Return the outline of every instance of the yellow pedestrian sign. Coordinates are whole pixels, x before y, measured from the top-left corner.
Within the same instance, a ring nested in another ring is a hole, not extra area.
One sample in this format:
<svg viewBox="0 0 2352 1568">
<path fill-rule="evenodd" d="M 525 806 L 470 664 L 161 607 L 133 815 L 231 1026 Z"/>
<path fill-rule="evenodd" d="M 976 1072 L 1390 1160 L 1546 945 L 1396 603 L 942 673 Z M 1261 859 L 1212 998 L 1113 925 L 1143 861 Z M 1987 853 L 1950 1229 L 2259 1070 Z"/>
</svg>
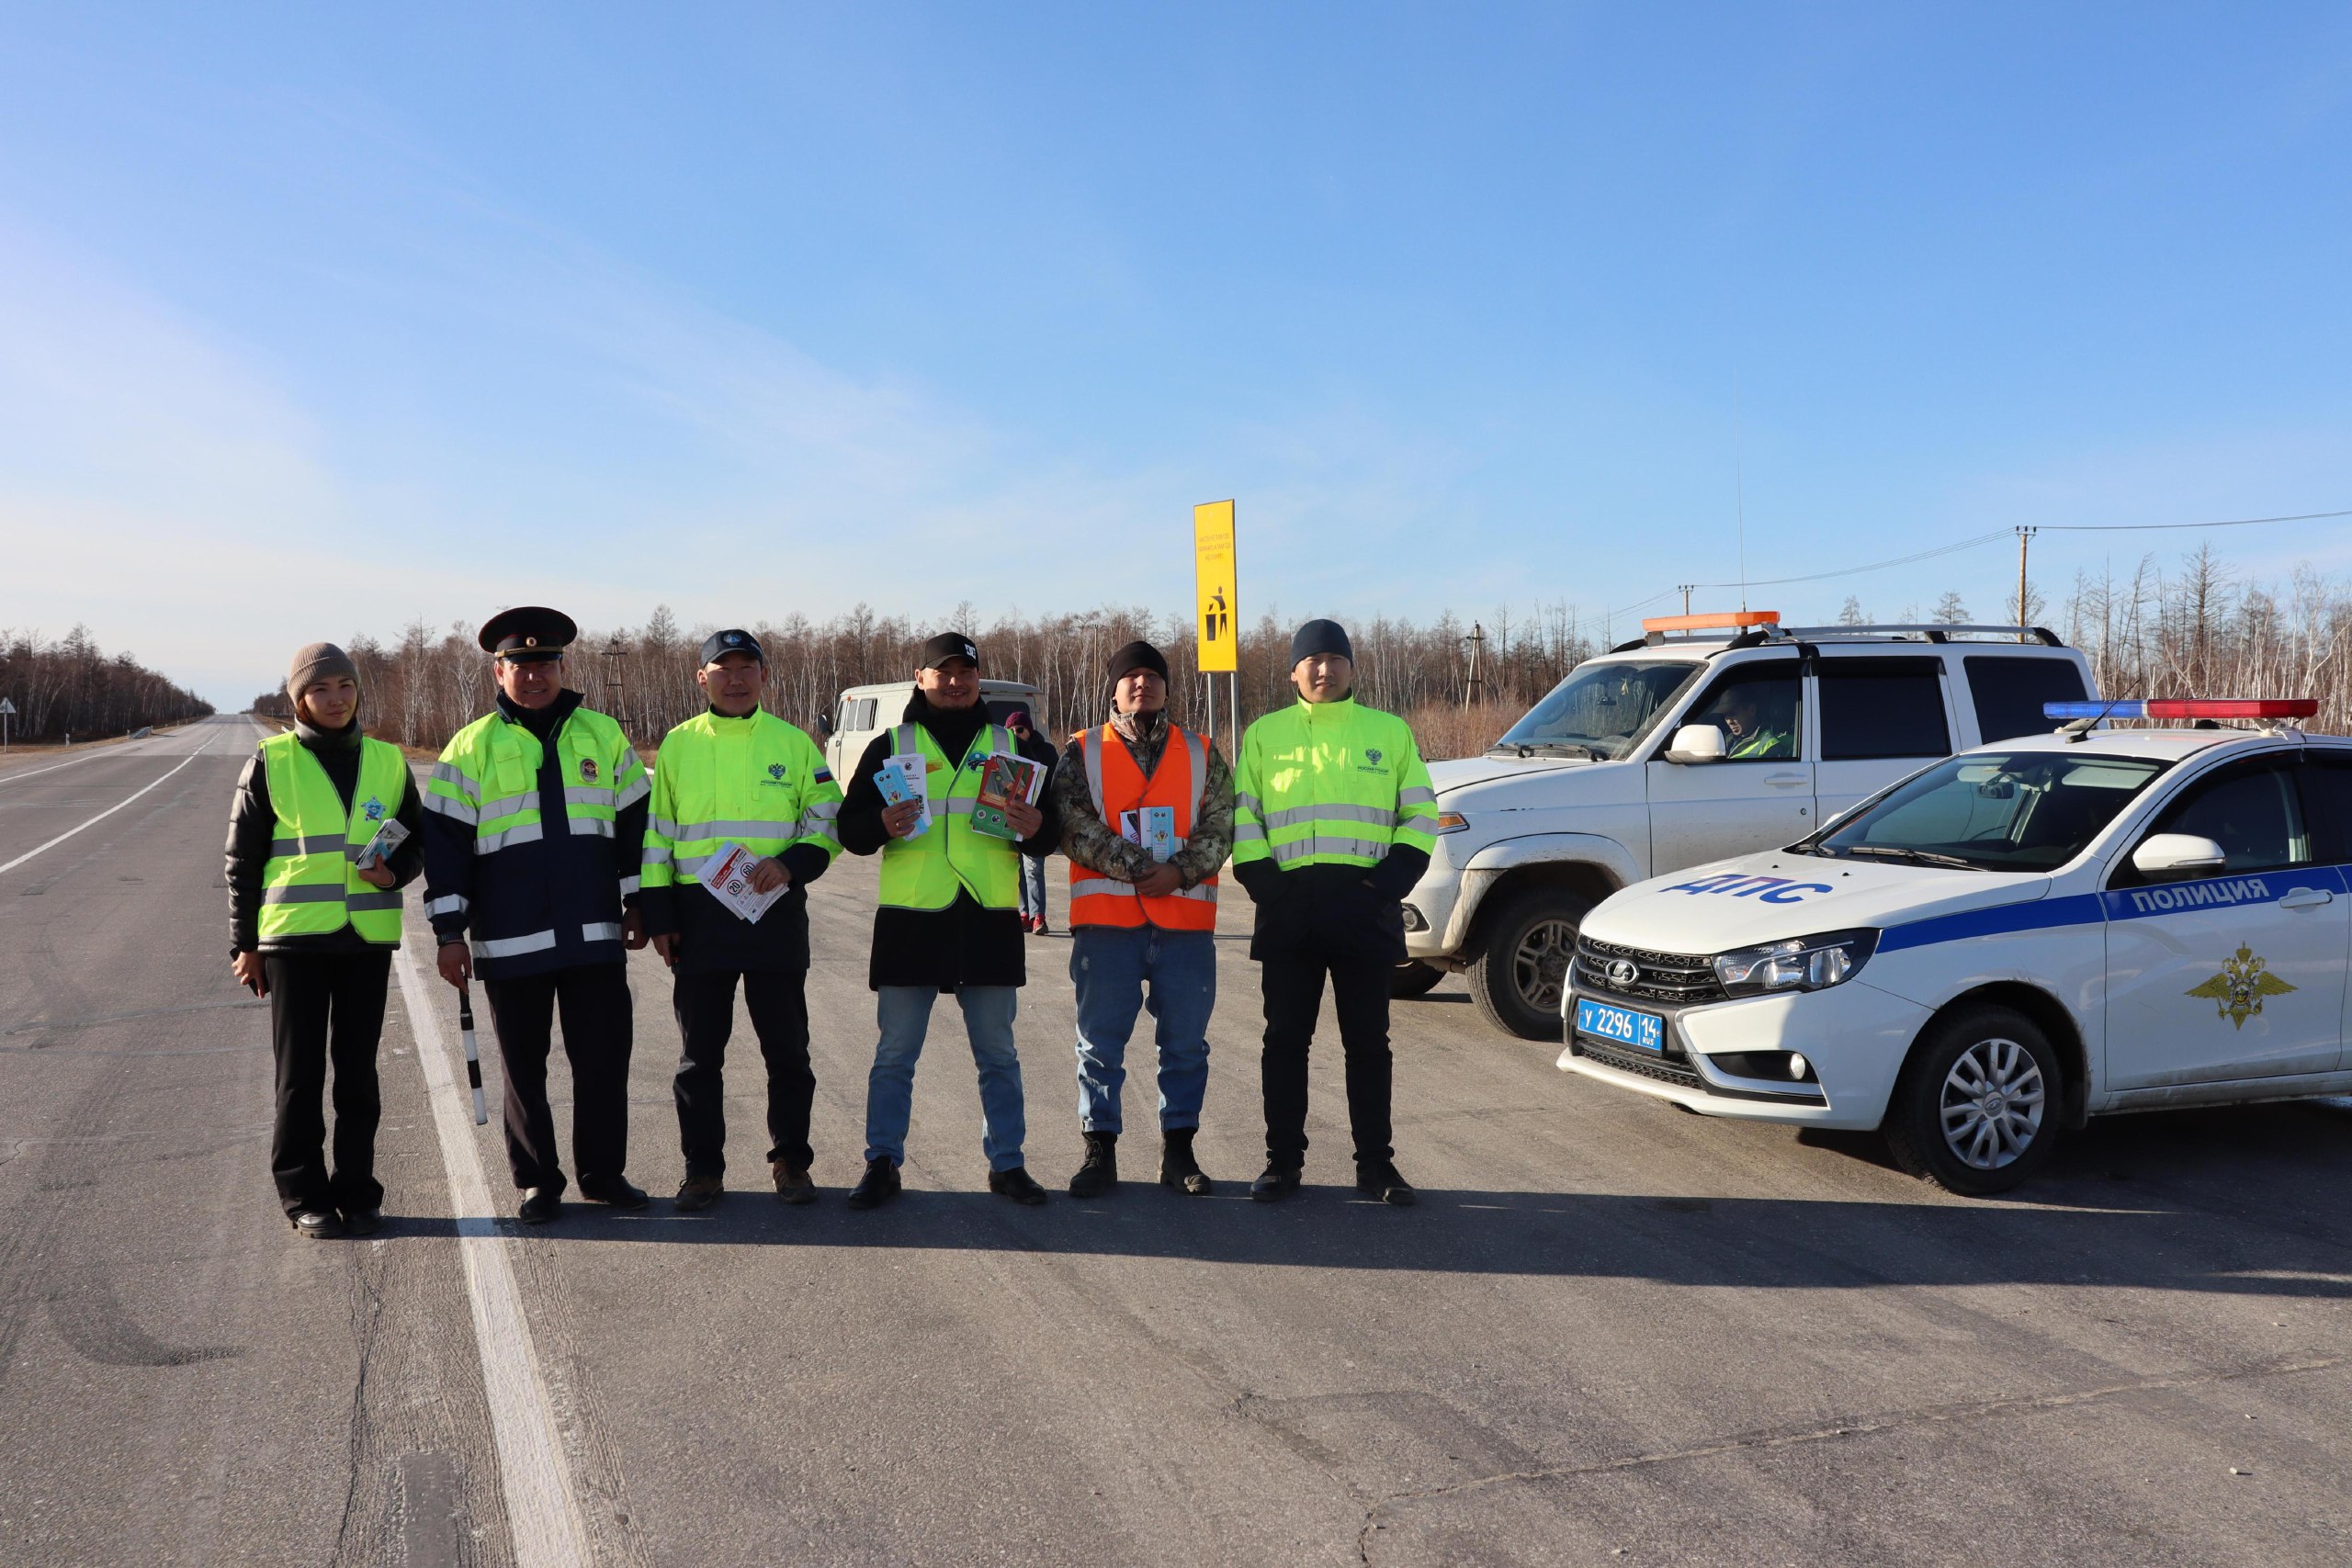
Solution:
<svg viewBox="0 0 2352 1568">
<path fill-rule="evenodd" d="M 1196 505 L 1193 513 L 1196 573 L 1198 650 L 1197 668 L 1204 672 L 1230 672 L 1238 671 L 1238 626 L 1234 503 L 1231 500 Z"/>
</svg>

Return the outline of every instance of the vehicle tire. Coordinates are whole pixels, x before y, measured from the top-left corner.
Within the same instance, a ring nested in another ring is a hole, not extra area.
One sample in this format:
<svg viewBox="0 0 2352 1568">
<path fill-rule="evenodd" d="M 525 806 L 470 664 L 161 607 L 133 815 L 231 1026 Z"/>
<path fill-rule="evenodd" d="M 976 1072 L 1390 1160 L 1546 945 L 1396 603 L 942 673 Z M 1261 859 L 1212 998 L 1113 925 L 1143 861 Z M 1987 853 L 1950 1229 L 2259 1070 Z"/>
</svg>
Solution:
<svg viewBox="0 0 2352 1568">
<path fill-rule="evenodd" d="M 2060 1134 L 2064 1086 L 2058 1055 L 2038 1024 L 2008 1008 L 1981 1005 L 1938 1021 L 1922 1033 L 1897 1084 L 1883 1129 L 1897 1163 L 1911 1174 L 1960 1195 L 1977 1196 L 2006 1190 L 2026 1180 L 2049 1158 Z"/>
<path fill-rule="evenodd" d="M 1432 989 L 1444 978 L 1446 971 L 1418 960 L 1409 960 L 1396 966 L 1391 975 L 1390 992 L 1392 998 L 1406 999 L 1420 997 Z"/>
<path fill-rule="evenodd" d="M 1481 1014 L 1494 1026 L 1526 1040 L 1557 1042 L 1563 1037 L 1562 998 L 1578 930 L 1591 902 L 1566 888 L 1537 886 L 1511 895 L 1483 923 L 1483 939 L 1465 973 L 1472 997 Z"/>
</svg>

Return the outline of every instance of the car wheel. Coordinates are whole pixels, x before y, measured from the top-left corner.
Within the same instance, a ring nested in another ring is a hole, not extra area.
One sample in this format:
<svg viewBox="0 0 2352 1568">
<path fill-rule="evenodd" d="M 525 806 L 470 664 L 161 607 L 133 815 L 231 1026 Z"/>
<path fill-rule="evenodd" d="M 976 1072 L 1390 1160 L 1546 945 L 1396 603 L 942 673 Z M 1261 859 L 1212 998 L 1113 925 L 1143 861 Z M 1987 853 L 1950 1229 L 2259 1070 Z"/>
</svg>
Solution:
<svg viewBox="0 0 2352 1568">
<path fill-rule="evenodd" d="M 2059 1137 L 2063 1082 L 2057 1055 L 2041 1028 L 2021 1013 L 2004 1008 L 1981 1006 L 1939 1021 L 1921 1036 L 1898 1084 L 1884 1129 L 1896 1162 L 1912 1174 L 1960 1195 L 1984 1195 L 2016 1187 L 2046 1162 Z"/>
<path fill-rule="evenodd" d="M 1473 998 L 1483 1016 L 1496 1027 L 1524 1039 L 1556 1042 L 1563 1037 L 1562 1001 L 1578 931 L 1591 904 L 1567 889 L 1538 886 L 1513 895 L 1485 923 L 1485 938 L 1466 972 Z"/>
<path fill-rule="evenodd" d="M 1445 971 L 1430 964 L 1415 960 L 1397 964 L 1391 972 L 1390 993 L 1393 998 L 1407 999 L 1420 997 L 1432 989 L 1444 978 Z"/>
</svg>

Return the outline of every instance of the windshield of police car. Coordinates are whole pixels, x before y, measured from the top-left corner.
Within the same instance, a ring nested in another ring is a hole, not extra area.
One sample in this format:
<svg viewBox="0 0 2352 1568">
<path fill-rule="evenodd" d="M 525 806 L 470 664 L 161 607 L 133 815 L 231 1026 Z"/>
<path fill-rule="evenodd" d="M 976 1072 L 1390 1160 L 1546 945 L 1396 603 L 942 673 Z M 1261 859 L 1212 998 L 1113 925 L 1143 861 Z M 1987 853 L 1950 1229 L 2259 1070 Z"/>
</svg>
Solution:
<svg viewBox="0 0 2352 1568">
<path fill-rule="evenodd" d="M 1684 688 L 1706 668 L 1701 661 L 1592 663 L 1578 668 L 1528 712 L 1493 748 L 1493 751 L 1544 750 L 1580 752 L 1606 760 L 1623 756 L 1657 725 Z"/>
<path fill-rule="evenodd" d="M 2170 764 L 2157 760 L 2032 750 L 2009 753 L 1972 753 L 1946 760 L 1896 787 L 1852 817 L 1795 847 L 1824 856 L 1959 867 L 1991 872 L 2046 872 L 2068 863 Z"/>
</svg>

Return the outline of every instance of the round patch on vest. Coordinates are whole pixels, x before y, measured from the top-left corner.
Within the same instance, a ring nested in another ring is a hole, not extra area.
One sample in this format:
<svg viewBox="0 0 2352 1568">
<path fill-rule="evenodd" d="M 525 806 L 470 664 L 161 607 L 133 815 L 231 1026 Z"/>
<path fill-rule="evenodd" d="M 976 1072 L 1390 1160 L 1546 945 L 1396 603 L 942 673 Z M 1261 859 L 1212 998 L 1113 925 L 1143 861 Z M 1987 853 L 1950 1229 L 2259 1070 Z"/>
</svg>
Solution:
<svg viewBox="0 0 2352 1568">
<path fill-rule="evenodd" d="M 580 773 L 584 782 L 593 784 L 598 778 L 597 765 L 594 759 L 582 758 L 579 765 Z"/>
</svg>

